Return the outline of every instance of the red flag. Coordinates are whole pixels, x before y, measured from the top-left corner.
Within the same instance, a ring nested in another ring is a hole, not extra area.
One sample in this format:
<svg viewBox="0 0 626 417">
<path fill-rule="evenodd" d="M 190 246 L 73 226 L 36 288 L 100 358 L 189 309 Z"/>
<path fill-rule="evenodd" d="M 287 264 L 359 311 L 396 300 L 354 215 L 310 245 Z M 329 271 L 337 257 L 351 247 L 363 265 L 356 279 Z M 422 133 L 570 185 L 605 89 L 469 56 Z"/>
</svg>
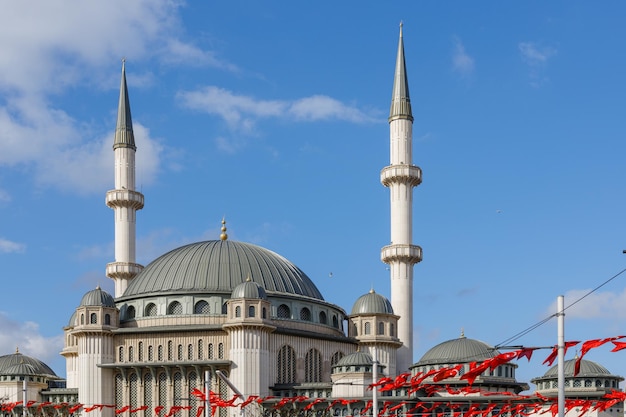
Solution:
<svg viewBox="0 0 626 417">
<path fill-rule="evenodd" d="M 115 414 L 121 414 L 129 410 L 130 409 L 130 405 L 128 405 L 116 410 L 115 409 Z"/>
<path fill-rule="evenodd" d="M 83 405 L 79 403 L 69 408 L 68 412 L 71 414 L 72 414 L 78 411 Z"/>
</svg>

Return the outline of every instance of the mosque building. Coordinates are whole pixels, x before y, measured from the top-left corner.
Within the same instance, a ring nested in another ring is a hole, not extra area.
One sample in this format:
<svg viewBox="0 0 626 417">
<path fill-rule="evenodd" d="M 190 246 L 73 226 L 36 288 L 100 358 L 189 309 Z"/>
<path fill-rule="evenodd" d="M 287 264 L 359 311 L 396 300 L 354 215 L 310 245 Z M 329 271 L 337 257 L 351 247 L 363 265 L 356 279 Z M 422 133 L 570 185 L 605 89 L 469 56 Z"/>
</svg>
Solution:
<svg viewBox="0 0 626 417">
<path fill-rule="evenodd" d="M 259 399 L 243 407 L 220 407 L 218 413 L 224 417 L 238 414 L 293 415 L 371 415 L 372 386 L 382 377 L 391 380 L 425 375 L 430 387 L 439 387 L 434 394 L 423 387 L 413 392 L 401 385 L 379 394 L 383 415 L 404 415 L 419 402 L 433 404 L 416 414 L 449 417 L 484 404 L 503 404 L 530 387 L 514 378 L 517 365 L 508 361 L 480 375 L 470 384 L 463 377 L 478 362 L 495 357 L 501 353 L 488 344 L 462 336 L 434 346 L 415 363 L 413 356 L 413 266 L 422 260 L 422 249 L 412 241 L 412 189 L 421 183 L 421 169 L 412 163 L 412 116 L 401 26 L 394 77 L 390 115 L 390 164 L 381 170 L 381 182 L 390 191 L 391 243 L 381 249 L 381 260 L 390 266 L 391 300 L 372 290 L 356 298 L 350 311 L 326 301 L 312 280 L 298 267 L 280 255 L 262 247 L 229 239 L 224 219 L 219 239 L 194 243 L 174 249 L 143 266 L 136 262 L 136 214 L 144 205 L 144 196 L 135 189 L 135 144 L 124 63 L 122 71 L 117 123 L 113 145 L 115 157 L 115 188 L 106 193 L 106 203 L 115 213 L 115 260 L 106 266 L 106 275 L 116 283 L 114 296 L 98 287 L 84 295 L 64 329 L 65 344 L 61 354 L 66 359 L 66 379 L 59 378 L 47 365 L 18 352 L 0 357 L 0 396 L 6 399 L 68 404 L 66 410 L 77 404 L 73 412 L 102 417 L 169 415 L 200 416 L 204 402 L 190 393 L 203 391 L 207 385 L 219 398 Z M 574 378 L 571 368 L 567 395 L 583 398 L 597 398 L 618 387 L 623 378 L 590 361 L 583 361 L 582 372 Z M 546 374 L 533 380 L 542 396 L 554 396 L 556 372 L 552 368 Z M 623 416 L 623 402 L 618 402 L 597 416 Z M 438 380 L 435 371 L 455 368 L 445 381 Z M 29 390 L 21 391 L 24 378 Z M 289 398 L 289 413 L 283 406 Z M 466 389 L 469 385 L 477 389 L 471 393 Z"/>
</svg>

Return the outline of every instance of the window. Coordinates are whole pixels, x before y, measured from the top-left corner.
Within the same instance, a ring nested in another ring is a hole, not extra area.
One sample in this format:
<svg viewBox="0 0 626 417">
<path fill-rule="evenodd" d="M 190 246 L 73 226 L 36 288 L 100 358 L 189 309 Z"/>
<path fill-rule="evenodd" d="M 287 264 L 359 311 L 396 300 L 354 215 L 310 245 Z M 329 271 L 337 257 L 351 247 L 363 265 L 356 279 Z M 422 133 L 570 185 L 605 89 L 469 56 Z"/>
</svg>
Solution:
<svg viewBox="0 0 626 417">
<path fill-rule="evenodd" d="M 390 336 L 395 337 L 395 327 L 393 323 L 390 323 Z"/>
<path fill-rule="evenodd" d="M 90 316 L 90 324 L 97 324 L 97 314 L 95 313 L 91 313 Z"/>
<path fill-rule="evenodd" d="M 291 314 L 290 310 L 288 306 L 284 304 L 282 304 L 278 307 L 277 312 L 278 319 L 279 318 L 287 319 L 291 318 Z"/>
<path fill-rule="evenodd" d="M 305 307 L 300 310 L 300 320 L 307 321 L 311 321 L 311 313 L 309 309 Z"/>
<path fill-rule="evenodd" d="M 123 362 L 124 360 L 124 347 L 122 346 L 120 346 L 118 352 L 118 360 L 119 362 Z"/>
<path fill-rule="evenodd" d="M 224 347 L 223 343 L 219 343 L 218 346 L 218 359 L 223 359 L 224 357 Z"/>
<path fill-rule="evenodd" d="M 307 353 L 305 357 L 305 382 L 321 382 L 321 367 L 322 363 L 321 356 L 320 352 L 316 349 L 312 348 Z"/>
<path fill-rule="evenodd" d="M 284 344 L 279 351 L 277 361 L 278 366 L 277 379 L 277 383 L 282 384 L 295 382 L 296 363 L 296 359 L 295 350 L 290 346 Z"/>
<path fill-rule="evenodd" d="M 196 303 L 194 307 L 194 314 L 210 314 L 210 306 L 208 302 L 203 300 L 201 300 Z"/>
<path fill-rule="evenodd" d="M 163 347 L 164 346 L 160 345 L 158 347 L 158 361 L 163 361 L 164 356 L 163 353 Z"/>
<path fill-rule="evenodd" d="M 143 343 L 141 340 L 138 345 L 138 358 L 139 362 L 143 362 L 144 358 L 143 357 Z"/>
<path fill-rule="evenodd" d="M 198 340 L 198 344 L 197 348 L 198 354 L 198 359 L 201 360 L 203 359 L 204 352 L 203 351 L 203 342 L 202 340 Z"/>
<path fill-rule="evenodd" d="M 145 308 L 145 316 L 156 316 L 158 312 L 157 306 L 153 303 L 149 303 Z"/>
<path fill-rule="evenodd" d="M 267 318 L 267 311 L 265 307 L 263 307 L 262 312 L 262 318 L 265 319 Z"/>
<path fill-rule="evenodd" d="M 177 353 L 177 358 L 179 361 L 183 360 L 183 345 L 179 344 L 178 346 Z"/>
<path fill-rule="evenodd" d="M 364 333 L 365 335 L 369 335 L 371 332 L 370 328 L 371 326 L 370 322 L 365 322 L 364 325 Z"/>
<path fill-rule="evenodd" d="M 80 324 L 83 325 L 85 324 L 85 319 L 84 314 L 81 314 L 80 320 Z"/>
<path fill-rule="evenodd" d="M 134 351 L 133 346 L 130 346 L 128 349 L 128 358 L 129 362 L 133 362 L 134 360 Z"/>
<path fill-rule="evenodd" d="M 209 343 L 208 348 L 208 359 L 213 359 L 214 355 L 214 351 L 213 344 L 211 343 Z"/>
<path fill-rule="evenodd" d="M 241 317 L 241 308 L 240 306 L 236 306 L 235 309 L 235 317 Z"/>
<path fill-rule="evenodd" d="M 248 316 L 251 317 L 255 317 L 255 306 L 249 306 L 248 311 Z"/>
<path fill-rule="evenodd" d="M 126 319 L 134 319 L 136 314 L 134 306 L 128 306 L 126 310 L 126 314 L 125 315 Z"/>
<path fill-rule="evenodd" d="M 378 325 L 378 330 L 377 334 L 380 335 L 384 335 L 384 324 L 383 322 L 379 322 Z"/>
<path fill-rule="evenodd" d="M 187 355 L 187 359 L 189 360 L 193 360 L 193 346 L 192 344 L 188 344 Z"/>
<path fill-rule="evenodd" d="M 338 351 L 333 354 L 331 358 L 331 367 L 337 364 L 342 357 L 343 359 L 344 354 L 343 353 Z"/>
<path fill-rule="evenodd" d="M 104 324 L 108 326 L 111 325 L 111 319 L 110 314 L 105 314 L 105 317 Z"/>
<path fill-rule="evenodd" d="M 326 325 L 327 323 L 327 316 L 325 312 L 323 311 L 322 310 L 319 314 L 319 323 L 322 324 Z"/>
<path fill-rule="evenodd" d="M 174 301 L 169 304 L 167 312 L 168 315 L 181 315 L 183 312 L 182 305 L 179 301 Z"/>
<path fill-rule="evenodd" d="M 154 350 L 152 345 L 149 345 L 148 348 L 148 361 L 150 361 L 150 362 L 154 360 Z"/>
<path fill-rule="evenodd" d="M 336 315 L 333 315 L 333 327 L 335 328 L 339 328 L 339 326 L 338 319 Z"/>
<path fill-rule="evenodd" d="M 168 341 L 167 353 L 167 357 L 168 361 L 172 361 L 173 359 L 173 345 L 172 341 Z"/>
</svg>

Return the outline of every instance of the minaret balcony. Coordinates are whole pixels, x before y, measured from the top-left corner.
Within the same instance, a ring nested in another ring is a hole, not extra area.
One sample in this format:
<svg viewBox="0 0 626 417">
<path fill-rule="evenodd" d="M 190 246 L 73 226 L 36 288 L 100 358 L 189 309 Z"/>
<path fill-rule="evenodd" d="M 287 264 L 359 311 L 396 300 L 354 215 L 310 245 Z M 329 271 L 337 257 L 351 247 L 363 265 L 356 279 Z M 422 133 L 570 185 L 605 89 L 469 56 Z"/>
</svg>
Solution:
<svg viewBox="0 0 626 417">
<path fill-rule="evenodd" d="M 382 262 L 389 264 L 393 262 L 402 262 L 412 264 L 419 263 L 422 259 L 422 249 L 420 246 L 409 244 L 392 244 L 382 248 L 381 253 L 381 258 Z"/>
<path fill-rule="evenodd" d="M 422 180 L 422 171 L 418 166 L 406 164 L 400 165 L 391 165 L 382 169 L 381 174 L 381 183 L 388 188 L 390 185 L 395 183 L 406 184 L 414 187 L 420 184 Z"/>
<path fill-rule="evenodd" d="M 121 207 L 126 207 L 133 208 L 137 210 L 142 209 L 144 205 L 144 196 L 139 192 L 133 190 L 121 189 L 115 189 L 107 192 L 106 197 L 106 205 L 112 208 Z"/>
<path fill-rule="evenodd" d="M 107 264 L 106 269 L 106 275 L 110 278 L 114 279 L 118 278 L 123 279 L 132 279 L 143 270 L 143 266 L 139 264 L 135 263 L 125 262 L 113 262 Z"/>
</svg>

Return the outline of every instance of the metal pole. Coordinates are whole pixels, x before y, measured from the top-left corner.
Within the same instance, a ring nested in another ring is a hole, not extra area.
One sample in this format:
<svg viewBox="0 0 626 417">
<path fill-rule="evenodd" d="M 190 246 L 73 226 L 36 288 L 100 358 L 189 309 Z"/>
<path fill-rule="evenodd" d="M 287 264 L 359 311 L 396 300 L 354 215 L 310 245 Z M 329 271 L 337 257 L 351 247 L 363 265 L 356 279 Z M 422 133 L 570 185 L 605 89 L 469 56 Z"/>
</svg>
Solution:
<svg viewBox="0 0 626 417">
<path fill-rule="evenodd" d="M 557 366 L 558 372 L 558 413 L 559 417 L 564 417 L 564 405 L 565 401 L 564 388 L 564 356 L 565 352 L 564 331 L 564 296 L 560 295 L 557 300 L 557 311 L 558 333 L 558 362 Z"/>
<path fill-rule="evenodd" d="M 23 394 L 23 409 L 22 416 L 25 417 L 26 417 L 27 413 L 27 376 L 24 376 L 23 383 L 23 390 L 22 388 Z"/>
<path fill-rule="evenodd" d="M 372 362 L 373 368 L 372 373 L 373 383 L 376 383 L 378 379 L 378 368 L 377 351 L 375 346 L 372 346 L 372 355 L 373 359 Z M 373 417 L 378 417 L 378 403 L 377 396 L 378 386 L 374 386 L 372 392 L 372 409 Z"/>
<path fill-rule="evenodd" d="M 205 409 L 205 417 L 211 417 L 210 391 L 211 381 L 211 375 L 210 370 L 205 370 L 204 377 L 205 399 L 204 403 Z"/>
</svg>

